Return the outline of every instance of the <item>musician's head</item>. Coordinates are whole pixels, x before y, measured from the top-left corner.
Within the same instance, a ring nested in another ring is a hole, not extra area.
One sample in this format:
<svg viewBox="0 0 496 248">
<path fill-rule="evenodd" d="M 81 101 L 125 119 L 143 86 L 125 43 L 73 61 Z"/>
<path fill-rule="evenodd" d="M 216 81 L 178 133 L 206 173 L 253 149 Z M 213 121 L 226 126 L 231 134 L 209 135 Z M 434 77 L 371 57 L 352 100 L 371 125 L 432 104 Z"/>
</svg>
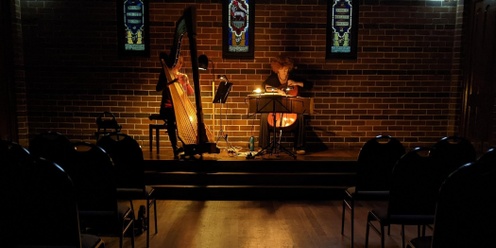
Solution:
<svg viewBox="0 0 496 248">
<path fill-rule="evenodd" d="M 271 60 L 271 64 L 272 70 L 276 73 L 277 73 L 283 68 L 289 72 L 290 71 L 294 68 L 294 63 L 292 59 L 286 56 L 282 55 L 275 57 Z"/>
<path fill-rule="evenodd" d="M 273 72 L 274 72 L 278 75 L 280 80 L 285 82 L 288 78 L 288 74 L 294 67 L 294 63 L 292 59 L 286 56 L 282 55 L 281 55 L 277 57 L 276 57 L 271 60 L 271 65 Z"/>
<path fill-rule="evenodd" d="M 173 68 L 175 71 L 179 71 L 182 67 L 184 63 L 184 60 L 182 56 L 179 56 L 175 65 Z"/>
</svg>

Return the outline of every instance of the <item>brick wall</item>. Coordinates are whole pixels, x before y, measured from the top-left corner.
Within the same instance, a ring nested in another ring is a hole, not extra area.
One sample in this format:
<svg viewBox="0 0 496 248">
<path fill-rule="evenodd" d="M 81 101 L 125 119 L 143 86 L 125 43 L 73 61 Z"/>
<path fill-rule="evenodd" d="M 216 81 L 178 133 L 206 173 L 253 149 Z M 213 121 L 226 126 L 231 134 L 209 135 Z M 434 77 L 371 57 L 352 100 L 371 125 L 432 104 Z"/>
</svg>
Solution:
<svg viewBox="0 0 496 248">
<path fill-rule="evenodd" d="M 248 116 L 246 98 L 270 73 L 269 59 L 283 52 L 293 57 L 298 67 L 297 73 L 315 85 L 306 95 L 315 99 L 315 113 L 308 118 L 307 141 L 310 150 L 324 147 L 332 149 L 360 147 L 366 140 L 378 134 L 389 134 L 399 138 L 407 146 L 430 145 L 440 137 L 457 133 L 460 96 L 460 54 L 461 7 L 455 2 L 447 3 L 443 1 L 360 0 L 358 60 L 325 60 L 326 38 L 326 0 L 286 0 L 258 1 L 255 10 L 255 60 L 222 59 L 222 1 L 150 1 L 150 57 L 119 58 L 117 51 L 115 1 L 78 1 L 48 0 L 43 1 L 21 1 L 23 42 L 25 61 L 26 98 L 28 115 L 29 136 L 48 130 L 60 131 L 73 139 L 91 141 L 96 130 L 95 118 L 103 111 L 112 111 L 123 126 L 123 131 L 135 137 L 143 145 L 148 145 L 148 115 L 159 111 L 160 93 L 154 91 L 160 68 L 158 56 L 161 51 L 170 51 L 175 24 L 185 8 L 193 4 L 197 7 L 197 31 L 198 53 L 207 55 L 214 63 L 216 75 L 225 74 L 235 84 L 222 111 L 224 129 L 233 145 L 246 148 L 249 136 L 258 136 L 258 116 Z M 212 72 L 202 72 L 200 76 L 205 122 L 214 131 L 219 131 L 220 105 L 212 103 Z M 189 58 L 186 56 L 185 73 L 191 73 Z M 185 45 L 183 55 L 189 55 Z"/>
<path fill-rule="evenodd" d="M 24 63 L 24 58 L 22 36 L 21 7 L 21 0 L 10 0 L 11 11 L 12 15 L 11 18 L 13 37 L 15 41 L 13 45 L 13 51 L 15 59 L 14 62 L 15 72 L 14 76 L 16 90 L 15 88 L 16 101 L 15 105 L 17 116 L 17 137 L 20 144 L 26 145 L 28 142 L 28 124 L 26 92 L 26 85 Z"/>
</svg>

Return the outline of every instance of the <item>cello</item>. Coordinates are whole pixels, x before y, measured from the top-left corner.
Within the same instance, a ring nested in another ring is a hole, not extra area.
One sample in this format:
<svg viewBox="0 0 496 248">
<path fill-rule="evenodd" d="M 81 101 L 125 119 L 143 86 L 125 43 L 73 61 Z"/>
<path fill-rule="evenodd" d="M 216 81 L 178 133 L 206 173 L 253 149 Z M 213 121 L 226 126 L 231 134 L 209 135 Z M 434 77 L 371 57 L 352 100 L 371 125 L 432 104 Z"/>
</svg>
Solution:
<svg viewBox="0 0 496 248">
<path fill-rule="evenodd" d="M 270 127 L 274 127 L 282 129 L 287 129 L 292 127 L 296 122 L 298 117 L 298 113 L 269 113 L 267 117 L 267 121 Z M 298 87 L 300 86 L 294 86 L 290 87 L 285 85 L 279 89 L 285 92 L 287 96 L 292 96 L 296 97 L 298 94 Z"/>
</svg>

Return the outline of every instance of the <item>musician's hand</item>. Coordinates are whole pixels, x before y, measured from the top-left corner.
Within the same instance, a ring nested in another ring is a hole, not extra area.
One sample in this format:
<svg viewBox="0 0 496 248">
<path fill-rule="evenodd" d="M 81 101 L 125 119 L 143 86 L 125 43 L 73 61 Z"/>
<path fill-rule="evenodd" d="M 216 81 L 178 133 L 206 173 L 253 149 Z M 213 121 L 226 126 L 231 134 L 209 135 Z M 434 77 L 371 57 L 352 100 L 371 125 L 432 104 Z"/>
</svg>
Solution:
<svg viewBox="0 0 496 248">
<path fill-rule="evenodd" d="M 288 86 L 295 86 L 304 87 L 304 84 L 301 82 L 297 82 L 293 80 L 288 80 Z"/>
<path fill-rule="evenodd" d="M 279 89 L 275 87 L 270 86 L 266 86 L 265 92 L 268 93 L 286 94 L 287 93 L 283 90 Z"/>
<path fill-rule="evenodd" d="M 286 95 L 286 91 L 279 89 L 278 88 L 275 92 L 275 93 L 283 95 Z"/>
<path fill-rule="evenodd" d="M 181 85 L 182 84 L 190 83 L 187 81 L 189 81 L 188 77 L 184 74 L 179 74 L 177 78 L 180 83 L 181 81 Z"/>
<path fill-rule="evenodd" d="M 185 74 L 183 74 L 179 76 L 179 81 L 181 84 L 184 90 L 186 91 L 187 95 L 192 95 L 194 94 L 194 90 L 189 82 L 189 79 L 187 75 Z"/>
</svg>

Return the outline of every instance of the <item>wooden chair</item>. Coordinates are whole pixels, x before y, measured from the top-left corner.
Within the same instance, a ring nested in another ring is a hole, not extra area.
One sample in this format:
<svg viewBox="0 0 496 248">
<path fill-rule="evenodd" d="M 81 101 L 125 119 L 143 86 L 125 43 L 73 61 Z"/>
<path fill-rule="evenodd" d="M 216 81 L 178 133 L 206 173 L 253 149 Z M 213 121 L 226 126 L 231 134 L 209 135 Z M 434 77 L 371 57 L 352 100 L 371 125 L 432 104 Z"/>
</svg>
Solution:
<svg viewBox="0 0 496 248">
<path fill-rule="evenodd" d="M 369 210 L 367 217 L 365 247 L 368 247 L 368 242 L 370 227 L 381 236 L 381 247 L 384 248 L 384 227 L 397 224 L 402 226 L 402 247 L 405 247 L 405 242 L 404 225 L 424 226 L 433 224 L 438 191 L 441 184 L 439 178 L 435 176 L 437 168 L 431 155 L 432 148 L 422 147 L 416 147 L 402 156 L 393 169 L 389 197 L 387 207 L 379 207 Z"/>
<path fill-rule="evenodd" d="M 365 142 L 361 149 L 357 159 L 358 165 L 356 181 L 355 185 L 346 189 L 343 201 L 341 229 L 341 234 L 344 235 L 345 217 L 346 209 L 350 209 L 351 235 L 351 247 L 354 247 L 354 210 L 356 201 L 365 200 L 387 200 L 389 195 L 390 179 L 393 168 L 396 163 L 405 152 L 405 149 L 399 140 L 388 135 L 379 135 Z"/>
<path fill-rule="evenodd" d="M 150 217 L 150 207 L 153 206 L 154 212 L 155 234 L 158 232 L 156 200 L 153 196 L 154 188 L 145 184 L 144 179 L 144 159 L 142 150 L 138 142 L 129 135 L 121 133 L 122 134 L 112 134 L 104 136 L 97 142 L 97 145 L 101 147 L 109 154 L 113 161 L 115 166 L 115 177 L 117 188 L 117 197 L 120 199 L 130 200 L 132 211 L 134 212 L 133 200 L 143 199 L 146 200 L 146 215 L 148 216 L 146 219 L 147 247 L 149 247 Z"/>
<path fill-rule="evenodd" d="M 496 242 L 496 228 L 494 224 L 496 221 L 496 214 L 494 211 L 496 204 L 494 200 L 496 196 L 496 150 L 492 147 L 480 158 L 476 161 L 463 165 L 449 175 L 440 188 L 439 199 L 437 206 L 433 234 L 432 236 L 414 238 L 409 242 L 408 247 L 415 248 L 468 247 L 493 247 Z"/>
</svg>

